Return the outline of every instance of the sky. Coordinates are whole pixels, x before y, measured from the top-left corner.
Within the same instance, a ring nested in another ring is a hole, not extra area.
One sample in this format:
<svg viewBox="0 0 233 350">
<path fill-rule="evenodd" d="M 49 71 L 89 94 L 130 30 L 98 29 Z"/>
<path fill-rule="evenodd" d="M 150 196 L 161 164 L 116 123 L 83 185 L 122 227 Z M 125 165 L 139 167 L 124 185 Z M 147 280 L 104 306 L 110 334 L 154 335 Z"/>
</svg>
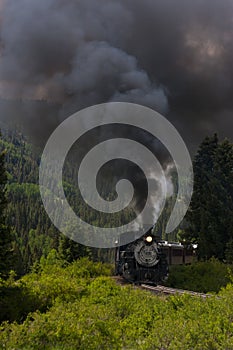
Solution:
<svg viewBox="0 0 233 350">
<path fill-rule="evenodd" d="M 77 110 L 99 103 L 113 101 L 126 101 L 146 105 L 160 112 L 170 120 L 181 134 L 190 151 L 194 152 L 204 137 L 217 132 L 221 138 L 227 137 L 233 140 L 233 67 L 232 63 L 233 51 L 233 0 L 227 0 L 68 0 L 0 0 L 0 120 L 18 125 L 23 128 L 35 138 L 45 140 L 59 123 Z"/>
</svg>

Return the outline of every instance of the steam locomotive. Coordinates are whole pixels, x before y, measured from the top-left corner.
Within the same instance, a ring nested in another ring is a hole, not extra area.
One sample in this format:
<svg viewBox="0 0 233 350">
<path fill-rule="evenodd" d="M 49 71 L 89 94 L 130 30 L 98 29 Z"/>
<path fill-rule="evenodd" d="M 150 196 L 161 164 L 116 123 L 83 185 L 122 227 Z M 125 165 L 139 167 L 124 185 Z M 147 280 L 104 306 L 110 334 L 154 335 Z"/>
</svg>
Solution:
<svg viewBox="0 0 233 350">
<path fill-rule="evenodd" d="M 169 265 L 187 264 L 191 263 L 196 259 L 195 248 L 193 245 L 185 246 L 179 243 L 168 242 L 160 240 L 159 238 L 152 233 L 153 229 L 152 227 L 148 232 L 141 237 L 127 244 L 123 244 L 116 248 L 115 255 L 115 274 L 121 276 L 129 282 L 137 284 L 142 284 L 142 283 L 155 285 L 164 281 L 168 275 Z"/>
</svg>

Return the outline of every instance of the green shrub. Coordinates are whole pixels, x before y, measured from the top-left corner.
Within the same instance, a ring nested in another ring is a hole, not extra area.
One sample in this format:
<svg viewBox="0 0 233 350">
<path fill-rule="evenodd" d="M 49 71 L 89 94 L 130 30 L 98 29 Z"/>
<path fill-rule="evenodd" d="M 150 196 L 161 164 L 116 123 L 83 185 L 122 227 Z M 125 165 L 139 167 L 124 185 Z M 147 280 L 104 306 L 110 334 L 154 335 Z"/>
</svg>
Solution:
<svg viewBox="0 0 233 350">
<path fill-rule="evenodd" d="M 7 280 L 9 281 L 0 281 L 0 322 L 7 320 L 11 322 L 16 321 L 20 322 L 24 320 L 27 316 L 29 312 L 37 310 L 41 307 L 40 300 L 31 294 L 30 290 L 29 290 L 22 281 L 15 282 Z"/>
<path fill-rule="evenodd" d="M 140 350 L 182 350 L 212 350 L 233 349 L 233 285 L 230 284 L 217 295 L 204 299 L 187 295 L 166 297 L 156 296 L 148 292 L 140 290 L 132 286 L 119 286 L 112 278 L 108 276 L 111 272 L 111 266 L 91 262 L 85 259 L 80 260 L 70 265 L 63 267 L 56 263 L 51 258 L 42 263 L 38 271 L 24 277 L 19 281 L 10 280 L 1 283 L 1 289 L 4 283 L 4 288 L 14 288 L 8 300 L 8 304 L 19 293 L 14 307 L 19 307 L 20 297 L 25 319 L 20 323 L 3 322 L 0 327 L 0 349 L 13 350 L 77 350 L 107 350 L 111 349 Z M 209 264 L 217 271 L 218 262 L 212 260 Z M 206 270 L 202 264 L 196 269 L 206 275 Z M 22 297 L 21 293 L 27 293 Z"/>
<path fill-rule="evenodd" d="M 16 281 L 11 277 L 6 281 L 0 280 L 0 323 L 4 320 L 22 322 L 30 312 L 38 310 L 44 313 L 56 300 L 67 301 L 72 301 L 77 299 L 84 290 L 86 285 L 90 283 L 92 278 L 102 275 L 111 275 L 112 266 L 100 263 L 94 263 L 86 258 L 83 258 L 67 266 L 63 267 L 64 261 L 59 260 L 55 251 L 51 251 L 46 259 L 41 259 L 40 265 L 36 267 L 37 273 L 33 272 Z"/>
<path fill-rule="evenodd" d="M 0 347 L 7 349 L 46 349 L 50 350 L 57 349 L 69 350 L 122 349 L 146 350 L 159 349 L 184 350 L 197 349 L 202 350 L 213 349 L 233 349 L 233 326 L 232 322 L 233 306 L 233 286 L 230 285 L 217 296 L 205 299 L 188 295 L 165 297 L 158 297 L 147 292 L 135 289 L 131 286 L 122 287 L 116 284 L 110 277 L 98 277 L 85 286 L 85 294 L 73 301 L 56 300 L 48 311 L 44 313 L 36 312 L 30 314 L 22 324 L 16 324 L 2 323 L 0 337 Z"/>
<path fill-rule="evenodd" d="M 170 287 L 185 289 L 200 292 L 218 292 L 221 288 L 226 286 L 227 284 L 231 282 L 231 276 L 232 266 L 223 263 L 213 258 L 211 260 L 204 262 L 199 262 L 189 265 L 183 265 L 171 266 L 168 279 L 166 285 Z"/>
</svg>

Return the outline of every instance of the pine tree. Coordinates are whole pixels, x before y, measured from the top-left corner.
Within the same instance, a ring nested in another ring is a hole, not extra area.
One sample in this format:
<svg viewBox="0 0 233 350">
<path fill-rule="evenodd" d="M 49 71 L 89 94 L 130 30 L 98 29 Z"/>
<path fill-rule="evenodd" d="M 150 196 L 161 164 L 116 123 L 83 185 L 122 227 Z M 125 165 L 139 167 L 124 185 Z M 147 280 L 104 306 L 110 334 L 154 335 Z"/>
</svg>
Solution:
<svg viewBox="0 0 233 350">
<path fill-rule="evenodd" d="M 205 139 L 201 144 L 193 163 L 194 175 L 194 191 L 189 211 L 186 218 L 189 224 L 185 237 L 198 243 L 199 258 L 207 259 L 213 256 L 220 259 L 225 259 L 226 248 L 229 256 L 229 246 L 228 242 L 232 240 L 233 236 L 233 146 L 227 139 L 220 144 L 216 135 Z"/>
<path fill-rule="evenodd" d="M 215 240 L 218 240 L 218 244 L 215 249 L 217 256 L 222 259 L 226 257 L 226 248 L 229 254 L 229 243 L 233 238 L 233 146 L 228 140 L 224 140 L 218 147 L 216 154 L 214 167 L 214 171 L 215 185 L 214 190 L 217 196 L 215 222 L 216 229 L 215 232 Z"/>
<path fill-rule="evenodd" d="M 12 267 L 13 252 L 12 245 L 12 237 L 11 233 L 9 229 L 5 223 L 5 210 L 7 205 L 6 196 L 6 187 L 7 177 L 5 167 L 5 153 L 4 151 L 0 153 L 0 276 L 5 278 Z"/>
<path fill-rule="evenodd" d="M 59 238 L 59 245 L 58 249 L 59 257 L 60 257 L 70 263 L 82 257 L 87 256 L 91 257 L 91 252 L 90 248 L 80 244 L 76 242 L 61 234 Z"/>
</svg>

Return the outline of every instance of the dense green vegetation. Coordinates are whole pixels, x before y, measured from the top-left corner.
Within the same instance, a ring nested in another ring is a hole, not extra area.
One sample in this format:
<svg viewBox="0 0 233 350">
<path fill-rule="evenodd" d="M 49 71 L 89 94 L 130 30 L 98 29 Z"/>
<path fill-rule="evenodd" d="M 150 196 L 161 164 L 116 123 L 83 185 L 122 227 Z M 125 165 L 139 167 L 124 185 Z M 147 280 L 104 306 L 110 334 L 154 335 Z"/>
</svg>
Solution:
<svg viewBox="0 0 233 350">
<path fill-rule="evenodd" d="M 233 306 L 233 286 L 229 285 L 225 290 L 221 291 L 217 298 L 214 296 L 205 300 L 197 297 L 185 296 L 157 297 L 147 292 L 135 289 L 131 286 L 119 286 L 110 276 L 112 267 L 104 264 L 91 262 L 86 259 L 64 266 L 64 261 L 58 259 L 54 250 L 47 259 L 42 259 L 41 264 L 36 267 L 37 271 L 29 274 L 16 282 L 11 275 L 10 280 L 1 283 L 1 309 L 5 312 L 1 315 L 9 315 L 18 322 L 9 323 L 4 321 L 1 326 L 0 339 L 0 349 L 16 349 L 62 349 L 66 350 L 123 349 L 145 350 L 160 349 L 188 350 L 193 349 L 233 349 L 233 328 L 232 324 Z M 8 309 L 4 309 L 4 303 Z"/>
<path fill-rule="evenodd" d="M 91 249 L 81 245 L 71 240 L 64 236 L 53 226 L 44 209 L 40 195 L 38 181 L 38 175 L 41 150 L 34 147 L 21 134 L 8 131 L 4 131 L 3 137 L 0 140 L 0 150 L 4 150 L 6 167 L 8 179 L 7 194 L 8 205 L 6 211 L 6 223 L 14 231 L 14 245 L 12 248 L 14 251 L 14 266 L 11 267 L 16 271 L 18 275 L 22 275 L 30 271 L 31 266 L 43 256 L 46 257 L 51 249 L 56 249 L 62 257 L 67 259 L 67 261 L 73 261 L 78 258 L 84 256 L 89 256 L 94 260 L 113 261 L 114 255 L 114 250 L 110 249 L 109 250 Z M 68 163 L 67 170 L 67 175 L 64 180 L 64 186 L 67 197 L 73 208 L 85 217 L 89 217 L 89 212 L 82 203 L 80 195 L 72 182 L 67 182 L 70 178 L 71 169 Z M 97 223 L 102 221 L 101 215 L 96 216 L 90 215 L 90 220 Z"/>
<path fill-rule="evenodd" d="M 112 266 L 100 263 L 94 263 L 86 258 L 77 261 L 70 265 L 64 260 L 60 259 L 56 250 L 52 250 L 46 259 L 42 257 L 40 263 L 35 265 L 32 272 L 26 275 L 19 280 L 14 279 L 15 275 L 12 273 L 7 280 L 1 280 L 0 291 L 1 295 L 0 304 L 1 313 L 0 317 L 0 321 L 8 320 L 13 321 L 15 320 L 19 322 L 23 320 L 28 313 L 36 310 L 45 311 L 50 307 L 57 298 L 65 298 L 73 296 L 74 300 L 78 295 L 82 287 L 77 285 L 85 279 L 85 283 L 89 283 L 92 278 L 102 275 L 109 276 L 112 274 Z M 75 291 L 77 287 L 77 294 Z"/>
<path fill-rule="evenodd" d="M 194 177 L 194 191 L 189 211 L 186 217 L 188 224 L 186 231 L 186 239 L 193 241 L 198 243 L 198 250 L 199 258 L 204 259 L 215 257 L 221 260 L 225 259 L 232 263 L 233 261 L 233 192 L 233 146 L 227 139 L 220 143 L 216 135 L 205 138 L 200 147 L 193 161 Z"/>
<path fill-rule="evenodd" d="M 5 168 L 5 153 L 3 150 L 0 154 L 0 276 L 7 277 L 9 272 L 12 267 L 11 262 L 12 264 L 13 256 L 12 252 L 13 250 L 12 243 L 13 237 L 9 227 L 6 224 L 6 207 L 7 203 L 6 196 L 6 188 L 7 176 Z"/>
<path fill-rule="evenodd" d="M 222 287 L 226 287 L 227 284 L 233 281 L 233 265 L 225 264 L 213 258 L 208 261 L 202 261 L 189 265 L 181 265 L 171 266 L 167 282 L 166 283 L 167 286 L 172 287 L 206 293 L 209 292 L 219 292 Z"/>
</svg>

